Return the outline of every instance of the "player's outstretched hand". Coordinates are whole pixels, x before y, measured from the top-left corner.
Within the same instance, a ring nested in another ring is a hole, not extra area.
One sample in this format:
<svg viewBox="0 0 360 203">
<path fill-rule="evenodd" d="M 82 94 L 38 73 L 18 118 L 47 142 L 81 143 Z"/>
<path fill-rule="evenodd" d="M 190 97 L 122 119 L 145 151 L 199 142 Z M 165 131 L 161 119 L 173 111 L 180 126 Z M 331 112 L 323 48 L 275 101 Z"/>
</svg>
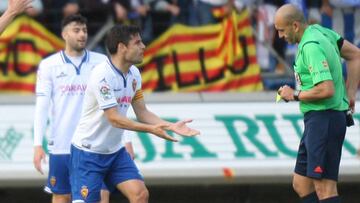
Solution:
<svg viewBox="0 0 360 203">
<path fill-rule="evenodd" d="M 45 164 L 46 162 L 46 156 L 44 151 L 42 147 L 43 146 L 35 146 L 34 149 L 34 158 L 33 160 L 34 166 L 38 172 L 39 171 L 42 175 L 43 173 L 44 175 L 41 165 L 42 160 Z"/>
<path fill-rule="evenodd" d="M 154 125 L 154 127 L 151 133 L 152 133 L 157 136 L 164 139 L 175 142 L 179 141 L 178 140 L 169 135 L 166 131 L 170 126 L 167 124 L 156 124 L 158 125 Z"/>
<path fill-rule="evenodd" d="M 199 135 L 200 133 L 199 131 L 191 128 L 186 125 L 188 123 L 192 122 L 192 119 L 188 119 L 180 121 L 179 121 L 169 126 L 171 127 L 168 129 L 178 134 L 183 136 L 187 136 L 189 137 Z"/>
<path fill-rule="evenodd" d="M 33 0 L 9 0 L 8 3 L 8 12 L 16 14 L 18 14 L 26 10 L 26 9 L 31 7 L 31 2 L 32 4 Z"/>
</svg>

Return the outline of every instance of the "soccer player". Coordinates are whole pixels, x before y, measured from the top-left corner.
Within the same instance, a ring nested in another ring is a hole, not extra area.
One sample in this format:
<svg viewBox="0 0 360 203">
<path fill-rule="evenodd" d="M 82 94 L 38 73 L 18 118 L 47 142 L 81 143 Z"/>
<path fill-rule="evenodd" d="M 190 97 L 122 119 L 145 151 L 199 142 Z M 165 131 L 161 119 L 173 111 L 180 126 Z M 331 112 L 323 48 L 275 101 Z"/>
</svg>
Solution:
<svg viewBox="0 0 360 203">
<path fill-rule="evenodd" d="M 52 193 L 52 203 L 66 203 L 71 201 L 70 196 L 71 192 L 69 174 L 69 164 L 71 140 L 80 117 L 83 104 L 84 93 L 87 87 L 87 82 L 91 71 L 96 64 L 106 60 L 106 56 L 85 49 L 88 36 L 87 31 L 87 20 L 80 15 L 72 15 L 63 19 L 62 26 L 62 36 L 65 41 L 65 49 L 50 56 L 42 60 L 39 64 L 36 87 L 36 104 L 34 124 L 34 166 L 42 175 L 43 173 L 41 162 L 45 160 L 45 153 L 42 145 L 43 137 L 45 134 L 48 118 L 50 118 L 50 134 L 48 142 L 49 150 L 49 171 L 47 184 L 45 191 Z"/>
<path fill-rule="evenodd" d="M 8 2 L 8 6 L 5 12 L 1 15 L 0 20 L 0 34 L 4 31 L 7 26 L 14 18 L 15 17 L 26 9 L 31 7 L 31 2 L 34 0 L 9 0 Z"/>
<path fill-rule="evenodd" d="M 142 32 L 137 26 L 115 25 L 108 33 L 106 39 L 106 45 L 110 55 L 109 59 L 94 68 L 89 79 L 84 101 L 83 111 L 72 141 L 71 156 L 71 173 L 72 195 L 74 203 L 87 202 L 98 202 L 100 198 L 100 191 L 103 180 L 108 187 L 115 187 L 124 194 L 131 203 L 147 203 L 149 194 L 137 167 L 122 145 L 123 129 L 147 132 L 170 141 L 178 141 L 165 131 L 169 130 L 184 136 L 196 136 L 200 132 L 185 125 L 192 120 L 185 120 L 174 123 L 163 120 L 147 109 L 141 88 L 141 75 L 135 64 L 142 62 L 145 48 L 139 33 Z M 134 121 L 127 118 L 126 113 L 131 104 L 138 121 Z"/>
<path fill-rule="evenodd" d="M 125 130 L 123 136 L 124 136 L 122 142 L 124 145 L 126 150 L 129 154 L 131 159 L 134 160 L 135 158 L 135 154 L 134 149 L 132 144 L 132 140 L 135 135 L 135 132 L 133 131 Z M 114 187 L 109 188 L 104 184 L 102 185 L 101 194 L 101 199 L 100 203 L 109 203 L 110 201 L 110 194 L 113 193 L 115 194 L 118 193 L 117 189 Z"/>
<path fill-rule="evenodd" d="M 360 57 L 360 51 L 357 47 L 345 40 L 333 31 L 317 25 L 307 25 L 306 21 L 302 12 L 295 5 L 287 4 L 278 9 L 275 16 L 275 26 L 280 38 L 284 38 L 289 43 L 298 43 L 298 50 L 294 65 L 295 76 L 299 89 L 295 90 L 286 85 L 279 89 L 279 93 L 282 98 L 287 101 L 300 101 L 300 111 L 304 114 L 304 123 L 305 127 L 303 136 L 300 142 L 293 180 L 293 187 L 304 203 L 339 203 L 340 200 L 337 189 L 337 184 L 341 152 L 347 125 L 346 114 L 347 110 L 354 107 L 352 103 L 350 107 L 342 72 L 341 56 L 347 60 L 349 74 L 354 76 L 349 76 L 348 86 L 348 90 L 350 101 L 354 102 L 355 94 L 350 88 L 356 87 L 359 81 Z"/>
</svg>

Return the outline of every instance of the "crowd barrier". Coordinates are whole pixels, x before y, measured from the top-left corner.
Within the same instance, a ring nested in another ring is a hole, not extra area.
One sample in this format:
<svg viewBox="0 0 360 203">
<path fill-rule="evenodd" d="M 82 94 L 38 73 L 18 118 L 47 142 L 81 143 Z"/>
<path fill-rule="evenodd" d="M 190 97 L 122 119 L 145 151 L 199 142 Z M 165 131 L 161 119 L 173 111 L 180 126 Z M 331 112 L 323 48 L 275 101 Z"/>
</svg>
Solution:
<svg viewBox="0 0 360 203">
<path fill-rule="evenodd" d="M 262 93 L 246 93 L 242 94 L 230 93 L 153 94 L 144 96 L 148 103 L 148 108 L 163 118 L 173 121 L 190 118 L 195 120 L 189 125 L 201 131 L 201 135 L 191 138 L 182 138 L 177 135 L 172 135 L 179 138 L 179 142 L 175 143 L 165 141 L 147 133 L 134 133 L 132 137 L 136 155 L 136 162 L 148 184 L 205 184 L 248 183 L 290 183 L 298 145 L 303 127 L 303 121 L 296 102 L 282 103 L 275 103 L 275 92 L 264 92 Z M 0 187 L 11 186 L 33 186 L 45 181 L 45 175 L 41 175 L 35 171 L 32 163 L 33 153 L 33 132 L 34 96 L 7 96 L 1 95 L 0 103 Z M 340 181 L 349 182 L 360 181 L 360 161 L 355 154 L 360 142 L 359 131 L 360 114 L 358 112 L 354 114 L 355 126 L 348 128 L 343 150 L 340 174 Z M 135 118 L 133 112 L 129 109 L 129 117 Z M 47 163 L 43 166 L 47 170 Z"/>
</svg>

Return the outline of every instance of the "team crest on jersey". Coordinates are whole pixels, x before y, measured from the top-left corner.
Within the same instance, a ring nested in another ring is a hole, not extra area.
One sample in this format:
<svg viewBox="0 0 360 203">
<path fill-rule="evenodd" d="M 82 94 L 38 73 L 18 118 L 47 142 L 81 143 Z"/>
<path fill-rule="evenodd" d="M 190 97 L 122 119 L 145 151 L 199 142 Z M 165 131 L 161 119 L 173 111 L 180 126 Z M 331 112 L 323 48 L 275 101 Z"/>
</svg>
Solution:
<svg viewBox="0 0 360 203">
<path fill-rule="evenodd" d="M 87 186 L 82 186 L 81 190 L 80 193 L 81 191 L 81 195 L 85 200 L 87 198 L 89 190 L 88 192 L 88 190 Z"/>
<path fill-rule="evenodd" d="M 50 181 L 51 186 L 54 187 L 56 183 L 56 177 L 55 176 L 51 176 Z"/>
<path fill-rule="evenodd" d="M 136 79 L 133 79 L 132 84 L 133 91 L 135 92 L 137 84 L 137 83 Z"/>
<path fill-rule="evenodd" d="M 108 84 L 107 83 L 103 83 L 100 88 L 100 94 L 103 98 L 105 100 L 111 99 L 112 97 L 110 90 L 110 88 Z"/>
</svg>

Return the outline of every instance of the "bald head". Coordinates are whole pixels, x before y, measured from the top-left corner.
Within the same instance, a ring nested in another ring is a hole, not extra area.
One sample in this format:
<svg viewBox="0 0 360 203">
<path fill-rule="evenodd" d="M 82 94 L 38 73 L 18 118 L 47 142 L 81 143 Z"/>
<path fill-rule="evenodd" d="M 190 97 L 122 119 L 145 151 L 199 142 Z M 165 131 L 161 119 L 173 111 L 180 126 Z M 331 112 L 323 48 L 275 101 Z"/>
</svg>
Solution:
<svg viewBox="0 0 360 203">
<path fill-rule="evenodd" d="M 280 38 L 284 38 L 287 42 L 293 44 L 293 43 L 297 43 L 300 41 L 305 29 L 306 29 L 307 25 L 305 18 L 302 11 L 299 8 L 292 4 L 286 4 L 282 6 L 276 11 L 274 22 L 275 29 L 276 29 L 278 33 Z"/>
<path fill-rule="evenodd" d="M 279 20 L 279 19 L 283 20 L 286 24 L 290 24 L 296 21 L 302 24 L 306 24 L 306 20 L 304 16 L 303 11 L 295 5 L 293 4 L 285 4 L 278 9 L 275 15 L 275 20 Z"/>
</svg>

